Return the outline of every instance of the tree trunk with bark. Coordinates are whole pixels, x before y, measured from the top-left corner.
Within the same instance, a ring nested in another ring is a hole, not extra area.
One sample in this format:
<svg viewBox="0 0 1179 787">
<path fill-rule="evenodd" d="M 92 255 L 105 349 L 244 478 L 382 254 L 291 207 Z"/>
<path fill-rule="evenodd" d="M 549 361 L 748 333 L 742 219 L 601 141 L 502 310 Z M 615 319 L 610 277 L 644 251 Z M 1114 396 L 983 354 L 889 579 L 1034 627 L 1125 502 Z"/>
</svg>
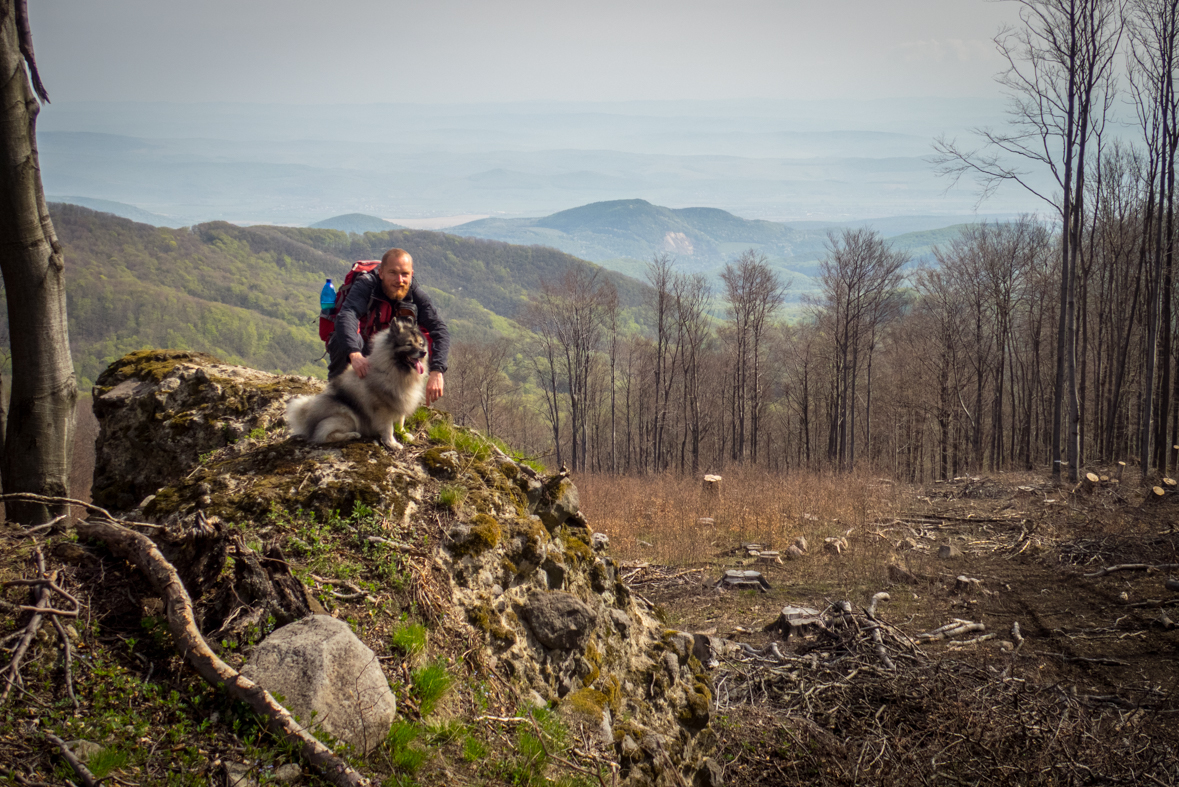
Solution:
<svg viewBox="0 0 1179 787">
<path fill-rule="evenodd" d="M 0 475 L 6 492 L 27 492 L 58 497 L 68 496 L 77 386 L 68 341 L 63 255 L 53 230 L 42 188 L 35 137 L 35 123 L 39 106 L 26 74 L 18 28 L 17 3 L 13 0 L 0 0 L 0 100 L 3 106 L 0 123 L 0 267 L 6 289 L 12 356 L 13 380 Z M 38 524 L 50 520 L 52 510 L 43 504 L 11 503 L 7 506 L 8 519 Z"/>
</svg>

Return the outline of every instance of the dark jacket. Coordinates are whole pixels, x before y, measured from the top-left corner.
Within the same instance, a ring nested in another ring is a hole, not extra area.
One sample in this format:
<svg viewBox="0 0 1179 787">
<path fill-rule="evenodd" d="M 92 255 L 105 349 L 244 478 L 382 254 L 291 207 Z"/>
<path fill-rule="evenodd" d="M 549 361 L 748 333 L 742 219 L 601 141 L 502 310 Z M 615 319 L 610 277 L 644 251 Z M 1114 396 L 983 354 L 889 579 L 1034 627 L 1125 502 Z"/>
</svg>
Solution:
<svg viewBox="0 0 1179 787">
<path fill-rule="evenodd" d="M 348 368 L 350 354 L 359 351 L 367 356 L 371 351 L 371 342 L 359 334 L 359 325 L 362 318 L 378 307 L 378 302 L 390 304 L 396 314 L 397 304 L 387 297 L 375 272 L 369 272 L 356 277 L 337 315 L 333 334 L 328 344 L 329 360 L 329 378 L 336 376 Z M 427 295 L 414 280 L 403 303 L 412 303 L 417 309 L 417 325 L 430 339 L 429 371 L 446 372 L 449 346 L 448 329 Z"/>
</svg>

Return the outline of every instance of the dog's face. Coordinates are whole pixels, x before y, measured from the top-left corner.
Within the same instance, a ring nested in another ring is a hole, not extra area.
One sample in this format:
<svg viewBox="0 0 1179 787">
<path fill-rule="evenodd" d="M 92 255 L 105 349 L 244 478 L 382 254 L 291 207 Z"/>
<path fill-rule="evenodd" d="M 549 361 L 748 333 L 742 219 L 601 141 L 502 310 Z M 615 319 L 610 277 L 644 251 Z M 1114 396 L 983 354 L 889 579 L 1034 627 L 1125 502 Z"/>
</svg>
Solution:
<svg viewBox="0 0 1179 787">
<path fill-rule="evenodd" d="M 423 360 L 427 355 L 427 347 L 426 340 L 412 320 L 404 319 L 396 319 L 389 329 L 393 340 L 391 345 L 394 358 L 399 365 L 415 371 L 419 374 L 425 374 Z"/>
</svg>

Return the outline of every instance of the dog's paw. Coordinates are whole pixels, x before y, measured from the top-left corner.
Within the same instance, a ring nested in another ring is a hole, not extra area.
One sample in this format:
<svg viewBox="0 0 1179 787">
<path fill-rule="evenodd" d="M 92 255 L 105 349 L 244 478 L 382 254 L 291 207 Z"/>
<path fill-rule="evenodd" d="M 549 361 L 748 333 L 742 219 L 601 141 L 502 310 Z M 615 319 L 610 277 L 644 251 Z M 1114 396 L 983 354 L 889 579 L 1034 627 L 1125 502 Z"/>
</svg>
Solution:
<svg viewBox="0 0 1179 787">
<path fill-rule="evenodd" d="M 393 451 L 398 451 L 403 449 L 403 445 L 395 439 L 387 441 L 383 440 L 382 439 L 381 444 L 386 448 Z"/>
</svg>

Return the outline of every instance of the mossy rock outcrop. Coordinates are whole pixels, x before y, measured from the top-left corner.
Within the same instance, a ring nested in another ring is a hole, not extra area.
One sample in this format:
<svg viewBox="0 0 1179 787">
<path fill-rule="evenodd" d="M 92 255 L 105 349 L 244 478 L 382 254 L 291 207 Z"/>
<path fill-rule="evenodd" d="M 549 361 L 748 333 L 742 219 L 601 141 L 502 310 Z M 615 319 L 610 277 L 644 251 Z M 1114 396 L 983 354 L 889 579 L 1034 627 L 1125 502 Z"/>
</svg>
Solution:
<svg viewBox="0 0 1179 787">
<path fill-rule="evenodd" d="M 222 363 L 208 354 L 171 350 L 146 350 L 128 354 L 113 363 L 99 377 L 93 389 L 94 411 L 102 426 L 97 444 L 92 495 L 96 504 L 118 510 L 130 510 L 158 489 L 181 480 L 212 451 L 281 426 L 286 401 L 293 395 L 317 392 L 324 384 L 309 378 L 279 376 Z"/>
<path fill-rule="evenodd" d="M 547 478 L 503 456 L 480 458 L 450 444 L 432 445 L 423 430 L 413 446 L 393 452 L 372 441 L 317 446 L 289 436 L 281 419 L 290 396 L 321 390 L 322 383 L 305 378 L 277 376 L 223 364 L 208 356 L 170 351 L 151 351 L 124 356 L 101 376 L 95 389 L 95 410 L 101 428 L 94 491 L 99 504 L 125 510 L 141 506 L 136 517 L 179 525 L 208 517 L 261 528 L 274 510 L 346 517 L 360 505 L 376 513 L 395 541 L 424 546 L 439 591 L 453 608 L 444 625 L 459 627 L 478 655 L 469 662 L 506 678 L 517 695 L 543 702 L 614 748 L 625 786 L 692 784 L 705 767 L 715 739 L 710 728 L 712 698 L 708 675 L 691 654 L 692 634 L 667 633 L 645 602 L 626 587 L 616 564 L 580 509 L 576 486 L 565 473 Z M 442 485 L 463 487 L 453 507 L 436 504 Z M 288 558 L 294 566 L 313 546 L 292 536 Z"/>
</svg>

